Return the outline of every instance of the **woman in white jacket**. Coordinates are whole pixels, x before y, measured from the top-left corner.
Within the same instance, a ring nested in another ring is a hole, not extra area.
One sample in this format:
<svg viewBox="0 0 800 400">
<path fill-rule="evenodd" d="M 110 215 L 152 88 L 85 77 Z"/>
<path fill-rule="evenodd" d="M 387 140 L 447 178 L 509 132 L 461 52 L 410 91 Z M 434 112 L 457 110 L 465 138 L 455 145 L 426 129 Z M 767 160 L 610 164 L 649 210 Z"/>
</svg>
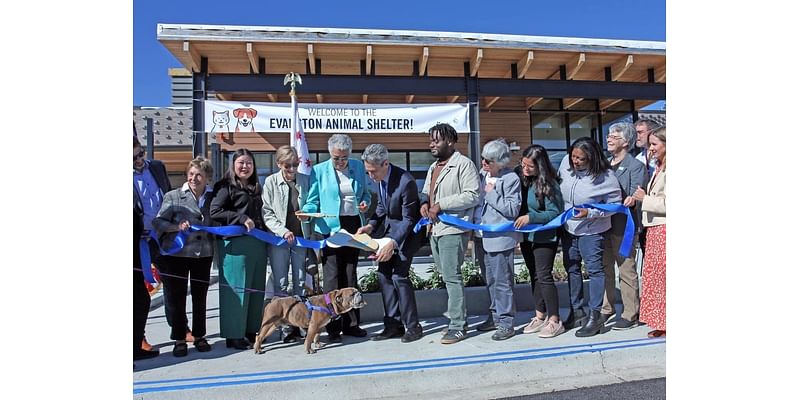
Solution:
<svg viewBox="0 0 800 400">
<path fill-rule="evenodd" d="M 644 264 L 642 274 L 642 290 L 640 320 L 655 330 L 648 333 L 648 337 L 666 337 L 666 331 L 666 126 L 652 132 L 649 138 L 649 150 L 651 159 L 656 160 L 656 168 L 645 189 L 639 188 L 624 201 L 626 205 L 631 204 L 635 201 L 642 201 L 642 223 L 647 229 L 647 235 Z"/>
</svg>

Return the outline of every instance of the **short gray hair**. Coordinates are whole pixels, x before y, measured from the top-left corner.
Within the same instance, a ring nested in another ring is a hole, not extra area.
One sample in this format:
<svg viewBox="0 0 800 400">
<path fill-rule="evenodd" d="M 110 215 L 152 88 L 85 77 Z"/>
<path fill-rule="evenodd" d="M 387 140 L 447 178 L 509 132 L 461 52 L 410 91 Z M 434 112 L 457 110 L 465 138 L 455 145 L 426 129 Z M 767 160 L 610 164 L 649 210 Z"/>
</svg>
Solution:
<svg viewBox="0 0 800 400">
<path fill-rule="evenodd" d="M 328 143 L 328 149 L 330 153 L 335 149 L 347 151 L 348 153 L 352 153 L 352 142 L 351 138 L 347 135 L 343 134 L 334 134 L 329 138 Z"/>
<path fill-rule="evenodd" d="M 636 133 L 633 124 L 625 122 L 621 122 L 613 124 L 609 127 L 609 134 L 614 133 L 619 133 L 622 137 L 625 142 L 625 147 L 631 147 L 632 144 L 635 144 L 636 137 Z"/>
<path fill-rule="evenodd" d="M 369 144 L 363 152 L 361 158 L 362 160 L 371 164 L 382 165 L 384 161 L 388 161 L 388 150 L 384 145 L 380 144 Z"/>
<path fill-rule="evenodd" d="M 481 155 L 484 159 L 498 163 L 502 166 L 506 166 L 510 162 L 511 158 L 510 150 L 504 139 L 500 138 L 489 142 L 485 144 Z"/>
</svg>

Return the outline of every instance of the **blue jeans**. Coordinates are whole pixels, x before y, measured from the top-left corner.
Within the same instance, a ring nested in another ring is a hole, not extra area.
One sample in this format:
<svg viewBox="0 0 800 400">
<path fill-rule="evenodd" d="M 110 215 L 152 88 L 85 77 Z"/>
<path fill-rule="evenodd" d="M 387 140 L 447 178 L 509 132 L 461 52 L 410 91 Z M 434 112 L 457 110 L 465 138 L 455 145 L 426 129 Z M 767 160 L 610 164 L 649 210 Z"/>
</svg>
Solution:
<svg viewBox="0 0 800 400">
<path fill-rule="evenodd" d="M 605 274 L 602 262 L 604 237 L 605 233 L 582 236 L 574 236 L 565 232 L 563 239 L 563 254 L 565 268 L 568 274 L 568 281 L 570 293 L 570 299 L 573 310 L 580 309 L 584 302 L 583 287 L 583 279 L 581 271 L 581 263 L 582 259 L 589 276 L 589 310 L 600 312 L 602 306 L 605 287 Z"/>
<path fill-rule="evenodd" d="M 270 258 L 274 292 L 274 296 L 284 297 L 289 295 L 288 290 L 289 286 L 288 277 L 290 262 L 291 261 L 293 292 L 294 295 L 305 296 L 305 265 L 307 249 L 295 246 L 291 247 L 287 246 L 270 246 Z"/>
</svg>

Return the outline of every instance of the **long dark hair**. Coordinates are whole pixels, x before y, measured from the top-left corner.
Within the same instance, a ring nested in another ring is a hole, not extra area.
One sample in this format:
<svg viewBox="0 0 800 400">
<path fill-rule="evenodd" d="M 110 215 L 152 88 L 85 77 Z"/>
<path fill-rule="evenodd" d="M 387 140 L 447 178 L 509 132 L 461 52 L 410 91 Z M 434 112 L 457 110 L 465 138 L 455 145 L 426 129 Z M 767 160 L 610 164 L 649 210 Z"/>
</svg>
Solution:
<svg viewBox="0 0 800 400">
<path fill-rule="evenodd" d="M 234 154 L 231 160 L 227 173 L 223 179 L 231 186 L 235 186 L 248 191 L 257 194 L 261 192 L 260 184 L 259 184 L 257 172 L 257 167 L 255 163 L 255 158 L 252 152 L 244 148 L 239 148 Z M 235 161 L 242 156 L 249 156 L 253 162 L 253 167 L 252 165 L 253 172 L 247 180 L 247 185 L 242 185 L 235 172 Z"/>
<path fill-rule="evenodd" d="M 536 144 L 532 144 L 523 151 L 522 158 L 528 159 L 532 160 L 538 171 L 538 176 L 525 176 L 521 167 L 519 173 L 523 186 L 527 188 L 534 186 L 537 200 L 542 201 L 545 196 L 555 201 L 555 193 L 552 188 L 561 181 L 551 163 L 547 152 L 543 146 Z"/>
<path fill-rule="evenodd" d="M 588 173 L 594 178 L 604 174 L 611 168 L 609 161 L 603 156 L 602 149 L 600 145 L 596 141 L 589 137 L 581 137 L 574 142 L 568 149 L 567 157 L 569 157 L 569 162 L 571 170 L 575 173 L 575 168 L 571 156 L 574 149 L 579 149 L 583 151 L 587 158 L 588 164 Z"/>
</svg>

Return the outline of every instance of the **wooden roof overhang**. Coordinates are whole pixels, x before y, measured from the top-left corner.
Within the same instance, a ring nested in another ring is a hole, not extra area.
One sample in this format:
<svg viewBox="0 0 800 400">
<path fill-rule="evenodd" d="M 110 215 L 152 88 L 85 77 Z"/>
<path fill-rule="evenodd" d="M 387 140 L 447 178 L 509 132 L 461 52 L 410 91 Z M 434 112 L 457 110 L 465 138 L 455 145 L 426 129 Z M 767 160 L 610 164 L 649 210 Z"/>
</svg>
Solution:
<svg viewBox="0 0 800 400">
<path fill-rule="evenodd" d="M 283 85 L 283 77 L 288 71 L 302 74 L 303 85 L 298 88 L 298 101 L 306 103 L 430 103 L 477 102 L 481 110 L 530 110 L 544 98 L 560 98 L 562 109 L 605 110 L 624 100 L 630 100 L 636 110 L 666 97 L 666 43 L 657 42 L 444 32 L 354 29 L 158 24 L 157 38 L 173 56 L 203 81 L 205 94 L 227 101 L 289 102 L 288 88 Z"/>
</svg>

